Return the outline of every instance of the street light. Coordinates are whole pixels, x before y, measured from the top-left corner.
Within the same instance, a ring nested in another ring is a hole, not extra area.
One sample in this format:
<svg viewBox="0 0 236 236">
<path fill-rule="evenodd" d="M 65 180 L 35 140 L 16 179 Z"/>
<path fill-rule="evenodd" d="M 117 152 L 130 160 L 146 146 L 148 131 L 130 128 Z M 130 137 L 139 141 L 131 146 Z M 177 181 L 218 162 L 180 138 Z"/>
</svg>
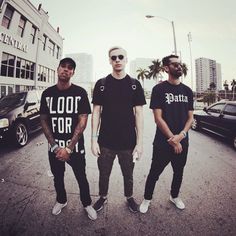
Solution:
<svg viewBox="0 0 236 236">
<path fill-rule="evenodd" d="M 154 17 L 162 19 L 167 21 L 171 23 L 172 27 L 173 34 L 174 46 L 174 51 L 175 55 L 177 55 L 177 51 L 176 40 L 175 32 L 174 21 L 172 21 L 164 17 L 159 16 L 147 15 L 144 17 L 149 18 L 154 18 Z"/>
<path fill-rule="evenodd" d="M 190 31 L 187 36 L 188 38 L 189 46 L 190 54 L 190 58 L 191 72 L 191 81 L 192 91 L 193 89 L 193 73 L 192 58 L 192 52 L 191 48 L 192 36 Z"/>
</svg>

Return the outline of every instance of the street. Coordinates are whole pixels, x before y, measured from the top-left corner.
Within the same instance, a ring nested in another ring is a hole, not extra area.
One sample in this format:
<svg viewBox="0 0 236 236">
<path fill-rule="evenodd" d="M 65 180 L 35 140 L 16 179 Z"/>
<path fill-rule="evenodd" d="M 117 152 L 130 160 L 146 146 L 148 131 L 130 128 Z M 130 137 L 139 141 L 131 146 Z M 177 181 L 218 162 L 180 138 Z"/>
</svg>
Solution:
<svg viewBox="0 0 236 236">
<path fill-rule="evenodd" d="M 157 235 L 236 235 L 236 153 L 228 143 L 221 139 L 204 132 L 195 132 L 190 129 L 190 148 L 180 195 L 187 207 L 182 211 L 178 209 L 168 200 L 172 176 L 172 170 L 170 165 L 165 169 L 156 185 L 154 196 L 149 210 L 146 214 L 136 213 L 131 213 L 126 206 L 126 200 L 123 195 L 123 181 L 119 165 L 116 159 L 112 172 L 110 180 L 108 202 L 102 211 L 98 213 L 98 219 L 94 221 L 89 220 L 79 200 L 78 187 L 70 167 L 66 165 L 65 183 L 68 196 L 68 204 L 59 216 L 52 216 L 51 210 L 55 200 L 55 195 L 52 177 L 48 174 L 49 166 L 47 155 L 47 142 L 41 131 L 32 135 L 27 146 L 18 149 L 8 144 L 0 144 L 0 235 L 6 236 L 11 235 L 99 235 L 103 236 L 114 235 L 128 236 Z M 141 160 L 136 163 L 134 174 L 134 196 L 139 204 L 142 201 L 146 177 L 150 167 L 152 151 L 152 143 L 155 131 L 155 126 L 152 113 L 146 104 L 144 114 L 145 118 L 144 141 L 144 154 Z M 87 174 L 90 185 L 90 191 L 94 203 L 98 198 L 98 172 L 96 158 L 90 153 L 90 120 L 85 133 L 87 168 Z"/>
</svg>

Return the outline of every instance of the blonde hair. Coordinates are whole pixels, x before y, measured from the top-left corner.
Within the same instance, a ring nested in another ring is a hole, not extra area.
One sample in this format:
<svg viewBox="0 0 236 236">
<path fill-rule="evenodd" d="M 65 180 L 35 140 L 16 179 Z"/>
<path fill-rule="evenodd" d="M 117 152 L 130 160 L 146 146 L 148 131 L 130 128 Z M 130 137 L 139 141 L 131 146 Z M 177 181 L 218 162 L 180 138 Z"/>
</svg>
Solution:
<svg viewBox="0 0 236 236">
<path fill-rule="evenodd" d="M 127 56 L 127 53 L 125 49 L 119 46 L 113 46 L 113 47 L 109 49 L 108 54 L 109 57 L 110 55 L 110 53 L 114 50 L 120 49 L 124 51 Z"/>
</svg>

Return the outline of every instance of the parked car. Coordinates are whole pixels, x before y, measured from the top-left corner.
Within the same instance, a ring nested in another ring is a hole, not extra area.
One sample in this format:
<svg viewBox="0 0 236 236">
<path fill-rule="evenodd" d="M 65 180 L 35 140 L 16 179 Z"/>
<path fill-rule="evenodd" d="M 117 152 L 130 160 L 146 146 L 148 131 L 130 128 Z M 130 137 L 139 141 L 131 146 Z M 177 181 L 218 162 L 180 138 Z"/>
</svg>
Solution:
<svg viewBox="0 0 236 236">
<path fill-rule="evenodd" d="M 236 149 L 236 101 L 219 101 L 207 107 L 202 110 L 198 110 L 194 111 L 194 120 L 192 124 L 192 129 L 194 130 L 198 130 L 205 129 L 228 139 L 232 142 L 234 148 Z"/>
<path fill-rule="evenodd" d="M 42 92 L 37 90 L 31 90 L 29 91 L 15 93 L 5 96 L 0 99 L 0 139 L 9 139 L 10 142 L 14 142 L 18 147 L 22 147 L 26 145 L 28 141 L 28 137 L 30 133 L 37 130 L 41 128 L 40 121 L 40 116 L 39 112 L 40 104 L 40 100 Z"/>
</svg>

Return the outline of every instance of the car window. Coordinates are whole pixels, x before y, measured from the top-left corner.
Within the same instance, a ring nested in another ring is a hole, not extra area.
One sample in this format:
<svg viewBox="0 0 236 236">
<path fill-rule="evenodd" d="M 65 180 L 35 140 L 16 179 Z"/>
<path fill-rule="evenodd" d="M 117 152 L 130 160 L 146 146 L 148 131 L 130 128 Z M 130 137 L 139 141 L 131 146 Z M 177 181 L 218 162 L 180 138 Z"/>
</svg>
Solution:
<svg viewBox="0 0 236 236">
<path fill-rule="evenodd" d="M 23 93 L 16 93 L 8 95 L 2 98 L 1 97 L 0 104 L 0 110 L 6 108 L 6 107 L 10 107 L 12 108 L 20 106 L 24 104 L 26 98 L 26 94 L 25 92 Z"/>
<path fill-rule="evenodd" d="M 221 104 L 217 104 L 212 106 L 207 109 L 209 112 L 220 113 L 221 112 L 225 105 L 224 103 L 219 103 Z"/>
<path fill-rule="evenodd" d="M 35 90 L 31 90 L 33 91 L 28 91 L 27 101 L 30 103 L 38 103 L 38 98 L 37 94 Z"/>
<path fill-rule="evenodd" d="M 236 116 L 236 105 L 231 104 L 227 104 L 224 111 L 224 114 L 235 116 Z"/>
</svg>

